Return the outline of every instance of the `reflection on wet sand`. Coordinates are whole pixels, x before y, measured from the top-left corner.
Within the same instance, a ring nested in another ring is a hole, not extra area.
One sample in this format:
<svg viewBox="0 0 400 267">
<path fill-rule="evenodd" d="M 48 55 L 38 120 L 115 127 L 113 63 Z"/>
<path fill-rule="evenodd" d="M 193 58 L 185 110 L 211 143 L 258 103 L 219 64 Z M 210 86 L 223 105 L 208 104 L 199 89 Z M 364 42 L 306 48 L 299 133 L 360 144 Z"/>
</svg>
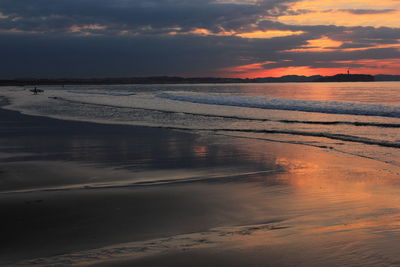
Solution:
<svg viewBox="0 0 400 267">
<path fill-rule="evenodd" d="M 4 189 L 0 195 L 1 228 L 10 230 L 4 235 L 2 248 L 6 256 L 0 256 L 0 263 L 45 266 L 107 263 L 122 266 L 206 266 L 216 263 L 220 266 L 282 266 L 366 266 L 370 265 L 383 266 L 399 264 L 400 258 L 396 249 L 400 241 L 400 225 L 399 168 L 385 163 L 319 148 L 221 136 L 199 135 L 156 129 L 61 122 L 63 131 L 49 127 L 55 120 L 32 118 L 38 127 L 29 129 L 30 133 L 1 136 L 2 158 L 0 182 Z M 54 131 L 52 137 L 41 134 L 50 128 Z M 3 192 L 21 189 L 35 189 L 28 192 Z M 34 190 L 38 188 L 51 187 L 56 190 Z M 18 121 L 22 124 L 26 116 L 20 116 Z"/>
</svg>

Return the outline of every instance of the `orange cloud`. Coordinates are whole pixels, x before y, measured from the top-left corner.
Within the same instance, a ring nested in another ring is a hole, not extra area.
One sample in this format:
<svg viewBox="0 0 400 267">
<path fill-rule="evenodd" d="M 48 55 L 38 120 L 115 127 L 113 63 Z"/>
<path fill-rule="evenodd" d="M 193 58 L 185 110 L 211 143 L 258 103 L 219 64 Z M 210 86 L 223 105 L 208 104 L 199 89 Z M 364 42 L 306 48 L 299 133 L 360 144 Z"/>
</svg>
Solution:
<svg viewBox="0 0 400 267">
<path fill-rule="evenodd" d="M 97 24 L 87 24 L 89 25 L 85 25 L 79 26 L 75 25 L 69 28 L 73 32 L 79 32 L 85 30 L 101 30 L 106 29 L 106 26 Z"/>
<path fill-rule="evenodd" d="M 343 45 L 343 42 L 333 40 L 326 36 L 325 36 L 318 39 L 313 39 L 306 42 L 309 44 L 301 46 L 301 48 L 286 50 L 283 52 L 305 52 L 303 51 L 310 52 L 334 51 L 335 50 L 342 45 Z"/>
<path fill-rule="evenodd" d="M 360 51 L 372 49 L 395 48 L 400 49 L 400 43 L 388 44 L 375 44 L 371 43 L 369 47 L 342 48 L 341 46 L 346 43 L 353 43 L 351 42 L 345 42 L 337 41 L 333 40 L 326 36 L 316 39 L 307 41 L 308 45 L 304 45 L 299 48 L 297 48 L 286 50 L 281 51 L 284 52 L 322 52 L 341 51 L 343 52 Z"/>
<path fill-rule="evenodd" d="M 270 64 L 277 63 L 273 61 L 265 61 L 265 62 L 249 64 L 245 65 L 238 66 L 222 69 L 221 72 L 223 72 L 235 74 L 241 74 L 245 73 L 261 71 L 265 71 L 264 65 Z"/>
<path fill-rule="evenodd" d="M 389 44 L 373 45 L 369 47 L 351 48 L 335 49 L 332 51 L 360 51 L 372 49 L 378 49 L 391 48 L 395 48 L 400 49 L 400 43 L 396 44 Z M 400 42 L 400 39 L 399 40 Z"/>
<path fill-rule="evenodd" d="M 292 5 L 291 9 L 299 14 L 285 15 L 278 18 L 278 21 L 286 24 L 297 25 L 326 25 L 349 26 L 364 26 L 383 27 L 381 26 L 398 28 L 400 25 L 400 2 L 396 0 L 382 0 L 377 3 L 377 1 L 367 0 L 303 0 Z M 372 11 L 370 12 L 349 12 L 352 11 L 356 11 L 361 10 Z M 301 12 L 305 10 L 309 12 Z"/>
<path fill-rule="evenodd" d="M 322 10 L 333 9 L 337 8 L 340 9 L 391 9 L 398 8 L 400 4 L 398 0 L 381 0 L 378 2 L 375 0 L 304 0 L 296 2 L 292 5 L 292 9 Z"/>
<path fill-rule="evenodd" d="M 194 34 L 201 35 L 210 35 L 212 34 L 209 30 L 201 28 L 197 28 L 193 30 L 188 33 Z"/>
<path fill-rule="evenodd" d="M 257 31 L 245 33 L 240 33 L 235 35 L 244 38 L 251 38 L 266 39 L 278 37 L 282 37 L 296 35 L 300 35 L 304 33 L 303 31 L 285 31 L 276 30 L 272 30 L 268 31 Z"/>
<path fill-rule="evenodd" d="M 223 31 L 215 33 L 203 28 L 195 28 L 188 32 L 179 32 L 180 29 L 174 29 L 169 33 L 170 35 L 185 34 L 203 35 L 226 36 L 237 36 L 242 38 L 257 39 L 268 39 L 278 37 L 282 37 L 295 35 L 299 35 L 304 33 L 303 31 L 277 30 L 260 31 L 246 32 L 240 33 L 233 31 Z"/>
</svg>

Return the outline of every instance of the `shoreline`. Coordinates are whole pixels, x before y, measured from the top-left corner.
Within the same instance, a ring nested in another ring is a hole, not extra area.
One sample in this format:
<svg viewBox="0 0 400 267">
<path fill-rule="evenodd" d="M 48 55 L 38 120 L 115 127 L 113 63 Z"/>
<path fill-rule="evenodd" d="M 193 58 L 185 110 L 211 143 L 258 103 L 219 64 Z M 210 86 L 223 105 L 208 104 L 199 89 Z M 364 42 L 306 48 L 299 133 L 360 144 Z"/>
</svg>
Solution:
<svg viewBox="0 0 400 267">
<path fill-rule="evenodd" d="M 0 109 L 0 117 L 7 130 L 0 133 L 1 156 L 3 160 L 0 165 L 2 189 L 34 189 L 28 193 L 0 194 L 1 227 L 8 230 L 3 239 L 0 264 L 49 266 L 60 265 L 129 266 L 192 266 L 195 258 L 200 265 L 221 266 L 259 266 L 269 262 L 271 266 L 307 266 L 314 263 L 337 265 L 356 263 L 368 265 L 372 259 L 377 263 L 397 262 L 397 252 L 390 249 L 396 241 L 369 234 L 374 231 L 389 232 L 397 230 L 396 218 L 400 213 L 392 208 L 398 204 L 398 168 L 381 163 L 324 149 L 223 136 L 201 135 L 165 129 L 69 121 L 26 115 L 13 111 Z M 34 188 L 74 186 L 80 187 L 69 190 L 38 191 Z M 132 187 L 122 185 L 145 181 L 146 186 Z M 348 253 L 336 248 L 338 244 L 349 249 Z M 377 242 L 384 242 L 378 250 L 372 249 Z M 92 186 L 108 184 L 117 186 L 98 188 Z M 179 183 L 168 183 L 173 178 Z M 160 185 L 154 181 L 167 182 Z"/>
<path fill-rule="evenodd" d="M 390 81 L 400 81 L 400 75 L 384 75 L 380 74 L 376 75 L 362 74 L 337 74 L 332 76 L 328 76 L 314 75 L 310 76 L 298 75 L 289 75 L 278 77 L 239 78 L 219 77 L 186 77 L 164 76 L 138 77 L 121 77 L 89 78 L 39 79 L 0 79 L 0 86 L 22 86 L 55 85 L 134 85 L 175 84 L 229 84 L 235 83 L 239 84 L 266 83 L 284 83 L 327 82 L 359 82 Z"/>
<path fill-rule="evenodd" d="M 196 153 L 188 151 L 183 155 L 177 157 L 176 152 L 187 149 L 199 136 L 193 134 L 170 130 L 147 127 L 112 125 L 62 120 L 22 114 L 16 111 L 0 109 L 0 118 L 13 126 L 0 134 L 0 147 L 4 148 L 0 168 L 3 178 L 0 183 L 3 191 L 0 195 L 2 202 L 0 209 L 6 219 L 1 222 L 1 228 L 11 230 L 3 239 L 7 246 L 2 248 L 8 258 L 31 258 L 23 254 L 45 256 L 47 252 L 57 253 L 95 248 L 101 244 L 105 245 L 130 241 L 125 237 L 127 233 L 120 233 L 120 241 L 107 241 L 103 239 L 94 245 L 90 245 L 93 232 L 88 229 L 78 232 L 85 238 L 78 243 L 89 243 L 81 248 L 75 248 L 77 240 L 73 240 L 71 245 L 54 245 L 57 236 L 66 242 L 69 238 L 67 234 L 61 232 L 70 227 L 85 227 L 85 221 L 75 217 L 74 206 L 80 201 L 79 216 L 84 216 L 92 207 L 93 198 L 99 201 L 106 196 L 114 199 L 111 210 L 103 211 L 100 204 L 96 205 L 96 216 L 103 217 L 105 212 L 118 214 L 117 206 L 128 208 L 124 201 L 131 201 L 137 210 L 137 216 L 142 212 L 143 221 L 134 223 L 137 227 L 151 227 L 144 236 L 162 237 L 165 227 L 174 233 L 192 232 L 191 227 L 177 228 L 170 223 L 153 222 L 146 214 L 152 205 L 168 205 L 171 212 L 182 203 L 198 203 L 194 206 L 201 206 L 210 201 L 201 199 L 205 192 L 197 187 L 203 188 L 202 183 L 223 184 L 225 177 L 234 181 L 230 176 L 238 173 L 231 170 L 240 160 L 229 157 L 232 162 L 227 164 L 212 156 L 207 159 L 197 158 Z M 91 223 L 86 227 L 102 228 L 109 224 L 114 225 L 132 223 L 135 218 L 128 214 L 122 214 L 118 222 L 105 222 Z M 75 145 L 69 148 L 61 147 L 68 139 L 77 140 L 81 149 L 73 154 L 69 151 L 77 149 Z M 85 149 L 92 149 L 92 144 L 99 145 L 99 140 L 103 140 L 105 152 L 90 153 Z M 218 188 L 216 196 L 209 196 L 214 203 L 206 206 L 221 206 L 221 198 L 232 198 L 227 196 L 218 198 L 221 192 Z M 208 219 L 202 218 L 202 224 L 194 227 L 204 229 L 215 224 L 219 219 L 207 223 Z M 168 138 L 181 148 L 169 152 L 165 144 Z M 133 146 L 119 151 L 121 142 L 136 142 Z M 135 183 L 141 178 L 149 186 L 136 186 L 132 187 L 130 183 Z M 153 159 L 153 162 L 144 167 L 140 166 L 142 158 Z M 109 188 L 93 188 L 97 183 L 102 186 L 105 182 L 112 183 Z M 27 192 L 4 192 L 4 190 L 20 190 L 22 185 Z M 152 184 L 154 179 L 168 182 L 164 185 Z M 212 173 L 217 173 L 214 179 L 206 169 L 214 165 Z M 175 176 L 179 184 L 168 184 L 170 178 Z M 62 221 L 65 216 L 71 220 L 72 226 Z M 139 208 L 142 202 L 149 202 L 148 207 Z M 185 215 L 192 213 L 190 207 L 185 207 Z M 56 228 L 55 232 L 48 233 L 47 227 Z M 168 200 L 172 195 L 183 201 Z M 120 155 L 113 158 L 107 157 L 109 153 Z M 59 187 L 66 186 L 67 190 L 60 192 Z M 176 220 L 164 214 L 165 220 Z M 55 190 L 40 190 L 49 186 Z M 98 140 L 92 140 L 88 144 L 84 144 L 96 136 Z M 202 217 L 196 212 L 190 216 Z M 191 180 L 203 176 L 198 182 Z M 78 190 L 71 188 L 76 183 Z M 163 188 L 168 188 L 168 192 L 163 193 Z M 119 185 L 127 182 L 128 187 Z M 143 148 L 143 142 L 150 146 Z M 130 235 L 136 236 L 136 229 Z M 224 165 L 219 168 L 214 168 L 218 165 Z M 211 158 L 214 162 L 207 163 Z M 253 167 L 261 168 L 251 163 Z M 192 195 L 185 192 L 187 189 Z M 247 173 L 248 169 L 242 171 Z M 18 177 L 17 181 L 12 180 Z"/>
</svg>

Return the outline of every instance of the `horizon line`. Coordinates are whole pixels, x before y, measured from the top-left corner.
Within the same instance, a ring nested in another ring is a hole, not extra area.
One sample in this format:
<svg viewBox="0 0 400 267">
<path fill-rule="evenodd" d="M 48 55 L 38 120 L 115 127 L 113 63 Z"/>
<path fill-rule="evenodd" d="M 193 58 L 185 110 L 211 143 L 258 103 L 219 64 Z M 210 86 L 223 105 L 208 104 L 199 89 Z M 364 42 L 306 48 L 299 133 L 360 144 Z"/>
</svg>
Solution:
<svg viewBox="0 0 400 267">
<path fill-rule="evenodd" d="M 50 78 L 42 77 L 38 78 L 34 77 L 5 78 L 0 78 L 1 81 L 16 81 L 21 80 L 19 81 L 36 80 L 78 80 L 101 79 L 137 79 L 160 78 L 168 78 L 191 79 L 225 79 L 246 80 L 250 80 L 272 78 L 280 78 L 293 76 L 302 77 L 306 77 L 308 78 L 317 76 L 324 77 L 332 77 L 338 75 L 347 75 L 351 76 L 355 75 L 376 76 L 400 76 L 400 74 L 375 74 L 355 73 L 351 74 L 343 73 L 339 73 L 332 75 L 322 75 L 318 74 L 312 75 L 303 75 L 291 74 L 280 76 L 275 76 L 253 77 L 254 78 L 246 77 L 234 77 L 212 76 L 190 76 L 168 75 L 160 75 L 138 76 L 119 76 L 111 77 L 113 76 L 95 77 L 68 77 L 70 78 L 64 77 Z"/>
</svg>

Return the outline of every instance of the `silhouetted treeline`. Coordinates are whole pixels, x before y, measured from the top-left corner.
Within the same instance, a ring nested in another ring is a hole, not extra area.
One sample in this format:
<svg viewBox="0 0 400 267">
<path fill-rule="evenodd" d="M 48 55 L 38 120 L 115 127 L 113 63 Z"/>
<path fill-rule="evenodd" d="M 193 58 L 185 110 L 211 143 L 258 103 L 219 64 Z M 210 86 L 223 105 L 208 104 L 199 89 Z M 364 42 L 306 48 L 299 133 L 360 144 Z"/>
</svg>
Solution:
<svg viewBox="0 0 400 267">
<path fill-rule="evenodd" d="M 317 82 L 368 82 L 375 81 L 375 80 L 374 76 L 370 75 L 360 74 L 336 74 L 338 75 L 321 77 L 315 80 Z"/>
<path fill-rule="evenodd" d="M 389 81 L 400 81 L 400 75 L 376 75 L 376 76 L 361 74 L 339 74 L 332 76 L 322 76 L 318 75 L 312 76 L 289 75 L 280 77 L 270 77 L 249 79 L 233 78 L 219 78 L 213 77 L 203 78 L 205 77 L 197 78 L 171 77 L 169 76 L 145 77 L 117 78 L 98 78 L 76 79 L 20 79 L 0 80 L 0 86 L 29 86 L 38 85 L 91 85 L 124 84 L 188 84 L 211 83 L 273 83 L 296 82 L 352 82 Z"/>
<path fill-rule="evenodd" d="M 375 76 L 375 81 L 400 81 L 400 75 L 375 75 L 374 78 Z"/>
</svg>

